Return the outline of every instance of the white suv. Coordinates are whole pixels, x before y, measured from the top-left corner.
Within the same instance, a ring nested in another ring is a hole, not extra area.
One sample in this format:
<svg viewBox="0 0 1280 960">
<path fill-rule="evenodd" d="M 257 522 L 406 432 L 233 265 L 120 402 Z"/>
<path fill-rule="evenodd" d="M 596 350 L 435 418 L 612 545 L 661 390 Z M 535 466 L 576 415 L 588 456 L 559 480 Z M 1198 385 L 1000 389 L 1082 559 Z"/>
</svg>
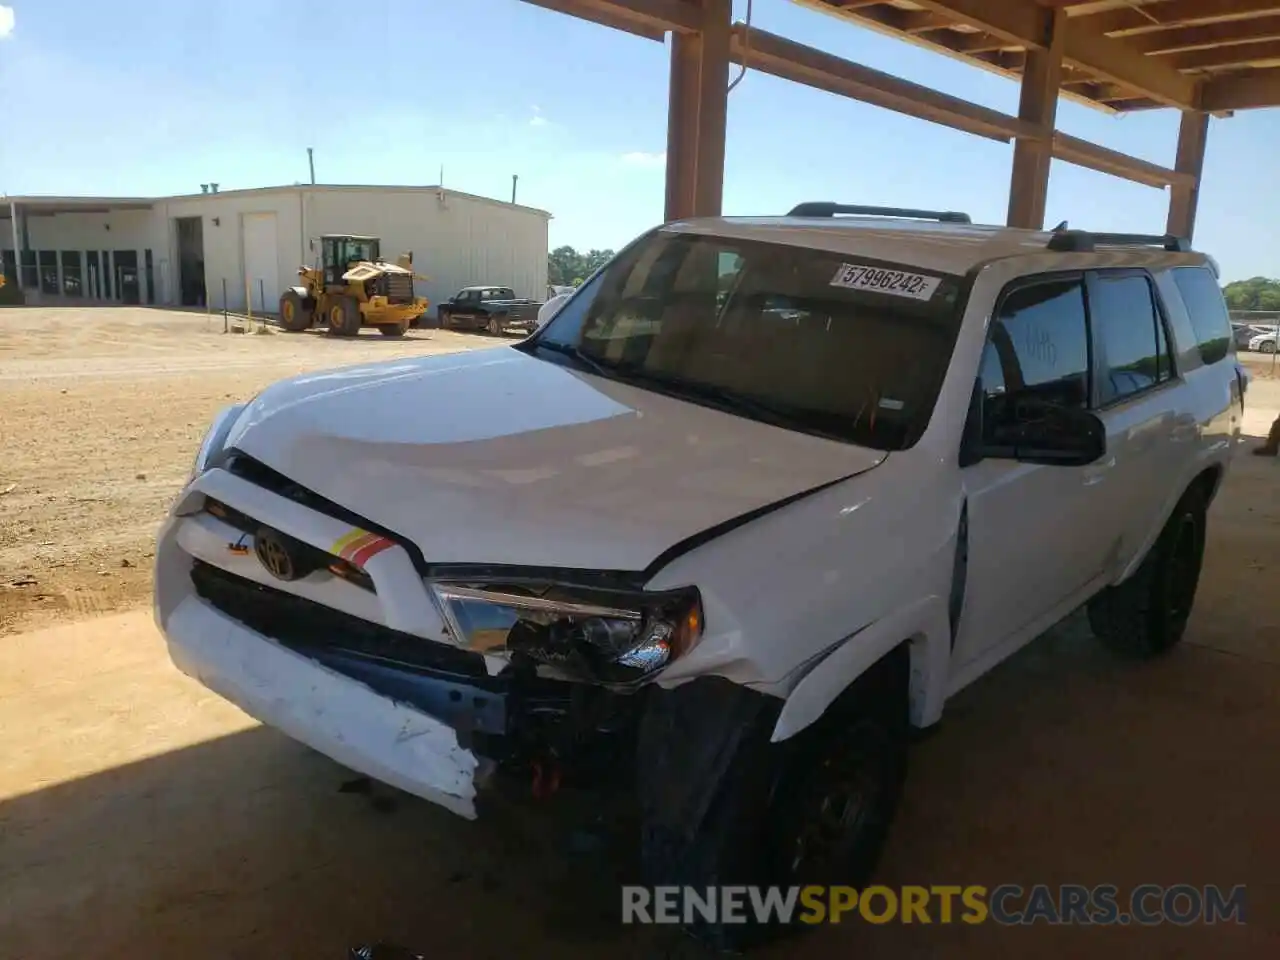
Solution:
<svg viewBox="0 0 1280 960">
<path fill-rule="evenodd" d="M 548 793 L 561 778 L 633 785 L 644 861 L 655 883 L 863 883 L 875 861 L 903 783 L 910 730 L 936 724 L 947 699 L 1083 603 L 1101 640 L 1129 654 L 1159 654 L 1181 638 L 1197 587 L 1208 507 L 1237 446 L 1245 387 L 1213 263 L 1173 238 L 975 227 L 962 215 L 806 203 L 786 217 L 691 219 L 649 231 L 593 276 L 543 329 L 523 342 L 478 351 L 392 361 L 287 379 L 217 417 L 159 539 L 156 610 L 176 665 L 254 716 L 347 765 L 472 818 L 478 793 L 515 781 Z M 704 931 L 723 941 L 745 941 L 751 928 L 725 925 Z"/>
</svg>

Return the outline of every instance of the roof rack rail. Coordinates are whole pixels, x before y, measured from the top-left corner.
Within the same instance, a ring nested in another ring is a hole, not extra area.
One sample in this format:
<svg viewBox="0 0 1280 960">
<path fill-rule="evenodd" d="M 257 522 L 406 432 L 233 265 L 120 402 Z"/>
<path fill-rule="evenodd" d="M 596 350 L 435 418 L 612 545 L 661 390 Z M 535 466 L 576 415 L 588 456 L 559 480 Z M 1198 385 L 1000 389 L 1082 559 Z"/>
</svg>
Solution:
<svg viewBox="0 0 1280 960">
<path fill-rule="evenodd" d="M 906 208 L 840 204 L 829 202 L 805 202 L 794 207 L 787 215 L 793 217 L 814 217 L 831 218 L 838 214 L 890 217 L 908 219 L 930 220 L 942 222 L 968 224 L 972 222 L 968 213 L 949 211 L 935 211 Z"/>
<path fill-rule="evenodd" d="M 1060 252 L 1091 252 L 1098 246 L 1149 246 L 1160 247 L 1169 252 L 1189 252 L 1191 248 L 1189 239 L 1171 234 L 1156 235 L 1096 232 L 1074 229 L 1054 230 L 1046 247 L 1050 250 Z"/>
</svg>

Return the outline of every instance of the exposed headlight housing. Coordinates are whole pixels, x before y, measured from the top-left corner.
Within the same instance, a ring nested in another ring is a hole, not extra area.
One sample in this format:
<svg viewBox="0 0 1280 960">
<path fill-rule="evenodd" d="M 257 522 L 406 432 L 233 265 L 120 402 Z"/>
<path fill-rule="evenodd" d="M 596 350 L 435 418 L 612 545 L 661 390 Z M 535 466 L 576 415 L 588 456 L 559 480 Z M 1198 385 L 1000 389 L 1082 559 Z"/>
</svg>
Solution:
<svg viewBox="0 0 1280 960">
<path fill-rule="evenodd" d="M 700 597 L 694 588 L 657 593 L 618 591 L 571 587 L 541 582 L 494 582 L 435 581 L 428 583 L 453 634 L 462 647 L 491 656 L 525 656 L 563 678 L 622 685 L 641 682 L 693 648 L 703 635 L 703 618 Z"/>
<path fill-rule="evenodd" d="M 209 461 L 224 448 L 228 436 L 238 417 L 245 408 L 246 404 L 240 403 L 231 405 L 219 411 L 199 447 L 192 463 L 189 481 L 203 473 L 208 467 Z"/>
</svg>

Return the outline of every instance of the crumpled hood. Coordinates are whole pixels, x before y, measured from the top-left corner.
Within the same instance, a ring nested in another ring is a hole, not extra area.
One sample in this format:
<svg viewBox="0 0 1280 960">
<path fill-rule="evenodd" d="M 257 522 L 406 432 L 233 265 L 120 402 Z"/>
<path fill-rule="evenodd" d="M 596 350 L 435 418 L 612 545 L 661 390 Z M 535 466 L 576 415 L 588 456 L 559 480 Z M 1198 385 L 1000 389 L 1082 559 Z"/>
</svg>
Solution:
<svg viewBox="0 0 1280 960">
<path fill-rule="evenodd" d="M 785 430 L 540 360 L 509 346 L 395 361 L 304 375 L 272 385 L 249 404 L 226 442 L 313 491 L 414 542 L 430 563 L 485 563 L 602 570 L 642 570 L 668 548 L 711 527 L 796 494 L 872 468 L 884 459 L 884 453 Z"/>
</svg>

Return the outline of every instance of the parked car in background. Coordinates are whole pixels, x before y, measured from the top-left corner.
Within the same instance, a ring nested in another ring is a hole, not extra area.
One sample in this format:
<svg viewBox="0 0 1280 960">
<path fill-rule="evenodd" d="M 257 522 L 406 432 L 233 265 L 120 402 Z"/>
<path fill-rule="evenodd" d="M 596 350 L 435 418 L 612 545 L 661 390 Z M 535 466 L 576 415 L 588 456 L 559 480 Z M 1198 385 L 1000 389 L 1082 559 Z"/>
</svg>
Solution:
<svg viewBox="0 0 1280 960">
<path fill-rule="evenodd" d="M 1233 337 L 1237 350 L 1250 350 L 1249 344 L 1256 338 L 1263 335 L 1273 335 L 1276 331 L 1276 323 L 1252 323 L 1236 321 L 1232 323 Z"/>
<path fill-rule="evenodd" d="M 538 313 L 543 304 L 533 299 L 517 299 L 512 288 L 495 286 L 472 286 L 464 289 L 437 307 L 440 326 L 444 329 L 482 330 L 498 336 L 511 328 L 531 332 L 536 329 Z"/>
<path fill-rule="evenodd" d="M 1272 354 L 1276 352 L 1277 346 L 1277 331 L 1275 327 L 1267 328 L 1256 328 L 1261 331 L 1254 334 L 1247 343 L 1247 349 L 1251 351 Z"/>
<path fill-rule="evenodd" d="M 538 310 L 537 325 L 539 329 L 552 318 L 572 296 L 577 288 L 571 287 L 556 288 L 561 291 L 553 296 Z"/>
</svg>

